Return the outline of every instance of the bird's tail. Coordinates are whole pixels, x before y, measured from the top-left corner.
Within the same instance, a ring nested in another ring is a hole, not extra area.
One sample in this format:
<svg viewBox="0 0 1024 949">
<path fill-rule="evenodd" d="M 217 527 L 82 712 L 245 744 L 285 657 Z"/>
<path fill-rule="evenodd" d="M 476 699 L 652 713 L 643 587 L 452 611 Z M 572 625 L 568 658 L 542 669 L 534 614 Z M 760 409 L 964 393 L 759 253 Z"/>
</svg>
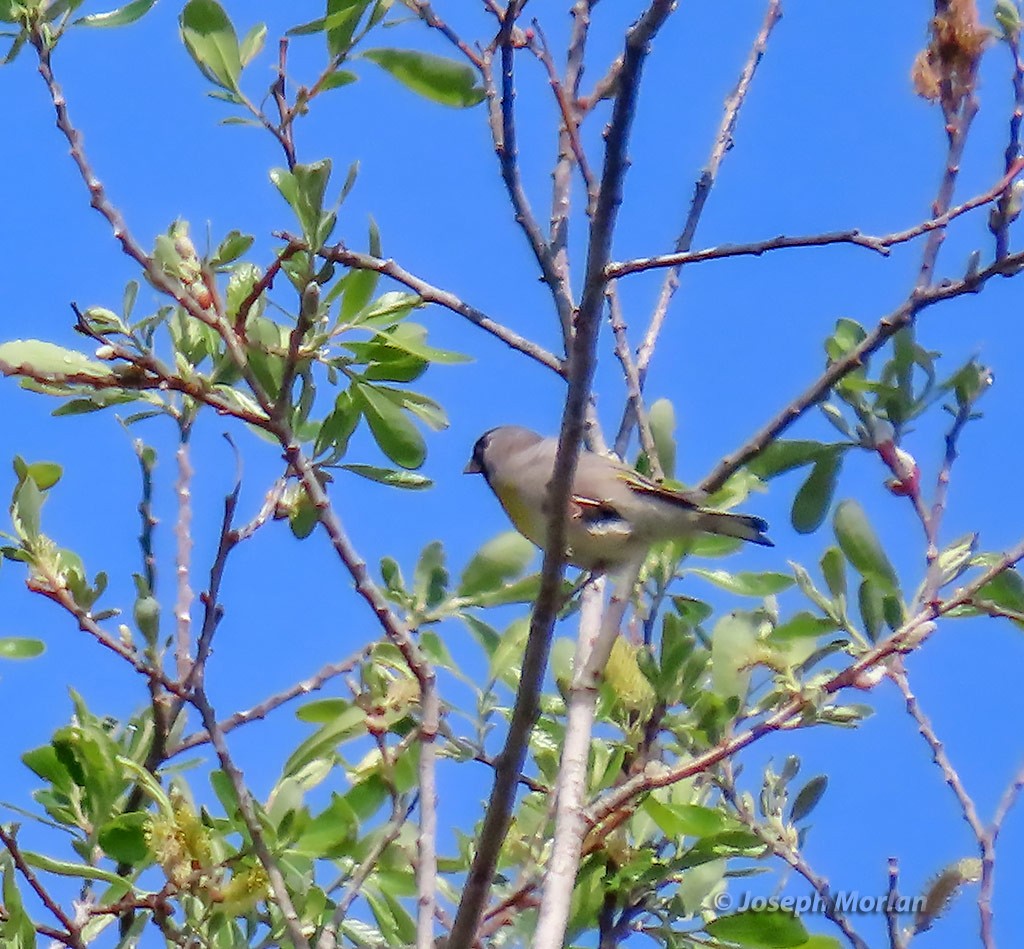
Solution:
<svg viewBox="0 0 1024 949">
<path fill-rule="evenodd" d="M 773 542 L 766 536 L 768 525 L 766 521 L 756 516 L 710 511 L 703 511 L 698 521 L 700 529 L 707 532 L 736 538 L 763 546 L 774 546 Z"/>
</svg>

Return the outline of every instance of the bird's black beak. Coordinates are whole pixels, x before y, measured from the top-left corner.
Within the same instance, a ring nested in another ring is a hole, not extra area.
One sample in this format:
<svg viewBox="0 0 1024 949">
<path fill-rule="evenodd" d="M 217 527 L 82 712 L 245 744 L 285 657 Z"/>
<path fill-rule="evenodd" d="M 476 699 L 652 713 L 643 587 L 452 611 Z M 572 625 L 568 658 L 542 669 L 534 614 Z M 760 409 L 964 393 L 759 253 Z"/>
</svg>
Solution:
<svg viewBox="0 0 1024 949">
<path fill-rule="evenodd" d="M 463 470 L 463 474 L 481 473 L 484 471 L 475 457 L 472 457 Z"/>
</svg>

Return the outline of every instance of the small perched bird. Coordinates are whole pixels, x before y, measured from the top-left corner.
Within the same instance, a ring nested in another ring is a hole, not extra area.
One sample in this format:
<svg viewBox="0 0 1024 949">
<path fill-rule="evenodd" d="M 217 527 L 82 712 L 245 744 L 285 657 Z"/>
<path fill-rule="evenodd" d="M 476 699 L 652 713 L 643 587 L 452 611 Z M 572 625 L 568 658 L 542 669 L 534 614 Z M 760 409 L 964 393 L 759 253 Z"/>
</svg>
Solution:
<svg viewBox="0 0 1024 949">
<path fill-rule="evenodd" d="M 643 556 L 652 544 L 703 532 L 733 537 L 764 546 L 775 546 L 765 534 L 767 523 L 759 517 L 704 509 L 693 495 L 663 487 L 624 464 L 606 456 L 584 451 L 578 459 L 567 514 L 567 563 L 589 570 L 606 570 Z M 544 546 L 547 518 L 545 511 L 548 486 L 554 467 L 557 441 L 520 426 L 502 426 L 487 432 L 477 440 L 464 473 L 482 473 L 516 529 L 540 548 Z"/>
</svg>

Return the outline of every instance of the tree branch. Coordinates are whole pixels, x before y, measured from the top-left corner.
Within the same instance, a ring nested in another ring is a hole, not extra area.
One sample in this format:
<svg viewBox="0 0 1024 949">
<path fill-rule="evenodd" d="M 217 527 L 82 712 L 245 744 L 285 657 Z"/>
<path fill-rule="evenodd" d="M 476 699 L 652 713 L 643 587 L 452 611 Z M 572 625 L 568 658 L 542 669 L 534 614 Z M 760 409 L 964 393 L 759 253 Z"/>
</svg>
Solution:
<svg viewBox="0 0 1024 949">
<path fill-rule="evenodd" d="M 341 243 L 330 247 L 324 247 L 319 252 L 321 257 L 351 268 L 374 271 L 390 278 L 410 289 L 426 302 L 437 304 L 463 317 L 508 345 L 561 375 L 565 373 L 562 360 L 543 348 L 489 317 L 485 313 L 466 303 L 452 293 L 429 284 L 407 271 L 394 261 L 348 250 Z M 292 242 L 299 239 L 285 233 L 275 235 Z"/>
<path fill-rule="evenodd" d="M 549 486 L 546 543 L 539 588 L 524 654 L 521 678 L 505 744 L 498 766 L 482 829 L 449 940 L 449 949 L 468 949 L 473 944 L 500 850 L 509 826 L 511 808 L 528 741 L 538 710 L 539 694 L 560 599 L 561 578 L 563 573 L 566 525 L 562 514 L 567 508 L 595 366 L 596 346 L 614 223 L 621 200 L 626 163 L 626 150 L 647 46 L 674 8 L 673 0 L 654 0 L 640 19 L 627 32 L 619 88 L 606 138 L 605 155 L 600 191 L 591 223 L 583 297 L 576 317 L 569 362 L 569 383 L 551 482 Z"/>
<path fill-rule="evenodd" d="M 229 779 L 235 792 L 242 818 L 248 831 L 252 847 L 266 872 L 275 903 L 282 914 L 285 926 L 294 949 L 309 949 L 309 945 L 304 935 L 301 922 L 290 897 L 283 875 L 275 857 L 270 851 L 254 809 L 253 800 L 242 773 L 232 759 L 216 719 L 216 715 L 202 685 L 198 685 L 191 693 L 190 700 L 200 714 L 216 753 L 222 769 Z"/>
<path fill-rule="evenodd" d="M 861 343 L 842 358 L 833 362 L 808 388 L 780 411 L 739 449 L 723 458 L 700 483 L 699 488 L 709 493 L 718 490 L 732 474 L 785 431 L 813 406 L 823 400 L 837 383 L 849 373 L 862 365 L 865 359 L 880 348 L 900 330 L 911 325 L 922 311 L 940 302 L 966 294 L 980 291 L 993 276 L 1014 273 L 1024 265 L 1024 251 L 995 262 L 985 269 L 967 274 L 960 280 L 943 282 L 933 287 L 916 289 L 906 301 L 880 321 Z"/>
<path fill-rule="evenodd" d="M 730 244 L 694 251 L 687 251 L 611 263 L 606 272 L 611 279 L 658 268 L 671 267 L 680 268 L 688 264 L 742 256 L 759 256 L 778 249 L 826 246 L 838 244 L 850 244 L 867 248 L 885 256 L 889 254 L 890 248 L 947 226 L 950 222 L 974 209 L 991 203 L 1002 195 L 1024 167 L 1024 160 L 1017 159 L 1007 170 L 1003 177 L 990 189 L 937 216 L 903 230 L 877 236 L 865 234 L 856 229 L 790 237 L 782 235 L 765 240 L 741 244 Z"/>
<path fill-rule="evenodd" d="M 85 943 L 82 939 L 80 926 L 68 917 L 42 884 L 20 850 L 14 831 L 10 832 L 0 823 L 0 841 L 11 856 L 14 865 L 23 878 L 49 912 L 56 918 L 66 933 L 51 932 L 50 935 L 72 949 L 85 949 Z"/>
</svg>

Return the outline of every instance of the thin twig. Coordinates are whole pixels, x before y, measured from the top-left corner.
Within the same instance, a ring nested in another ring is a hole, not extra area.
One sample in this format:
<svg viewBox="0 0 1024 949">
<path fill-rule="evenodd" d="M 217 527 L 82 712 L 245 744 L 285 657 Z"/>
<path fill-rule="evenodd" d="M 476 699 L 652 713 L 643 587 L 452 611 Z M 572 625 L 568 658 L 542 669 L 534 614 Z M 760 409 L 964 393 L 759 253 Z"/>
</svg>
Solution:
<svg viewBox="0 0 1024 949">
<path fill-rule="evenodd" d="M 1006 43 L 1013 62 L 1012 86 L 1014 94 L 1014 101 L 1009 124 L 1009 136 L 1004 158 L 1007 172 L 1018 163 L 1021 156 L 1021 125 L 1024 118 L 1024 60 L 1021 55 L 1019 33 L 1006 37 Z M 1009 228 L 1011 221 L 1010 209 L 1013 196 L 1008 183 L 994 212 L 995 258 L 1000 259 L 1009 254 Z"/>
<path fill-rule="evenodd" d="M 479 54 L 475 51 L 443 20 L 434 11 L 431 4 L 425 0 L 401 0 L 402 4 L 420 17 L 426 25 L 438 31 L 456 47 L 478 70 L 482 70 L 482 60 Z"/>
<path fill-rule="evenodd" d="M 888 256 L 890 249 L 945 226 L 960 216 L 991 203 L 1002 195 L 1024 167 L 1024 161 L 1017 160 L 997 182 L 987 190 L 942 214 L 907 228 L 880 235 L 866 234 L 858 230 L 837 230 L 788 238 L 782 234 L 764 241 L 754 241 L 749 244 L 725 244 L 696 251 L 661 255 L 656 257 L 642 257 L 608 264 L 608 277 L 618 277 L 662 267 L 679 267 L 708 260 L 722 260 L 732 257 L 759 257 L 772 251 L 803 247 L 825 247 L 836 244 L 851 244 Z"/>
<path fill-rule="evenodd" d="M 0 841 L 11 856 L 15 866 L 25 881 L 46 908 L 59 922 L 66 934 L 52 933 L 53 938 L 58 938 L 66 945 L 75 949 L 86 949 L 81 934 L 81 927 L 68 917 L 42 884 L 20 850 L 14 832 L 8 830 L 0 823 Z"/>
<path fill-rule="evenodd" d="M 759 256 L 778 249 L 815 247 L 839 244 L 850 244 L 867 248 L 884 256 L 889 254 L 891 248 L 946 226 L 955 219 L 979 207 L 989 204 L 999 198 L 1024 167 L 1024 161 L 1018 159 L 1009 167 L 1004 175 L 994 186 L 944 213 L 903 230 L 877 236 L 865 234 L 856 229 L 789 237 L 782 235 L 770 239 L 742 244 L 729 244 L 693 251 L 675 253 L 611 263 L 606 270 L 611 279 L 658 268 L 679 267 L 694 263 L 743 256 Z"/>
<path fill-rule="evenodd" d="M 190 585 L 191 554 L 193 543 L 191 533 L 192 510 L 191 497 L 191 480 L 193 472 L 189 457 L 189 424 L 183 424 L 180 428 L 180 440 L 176 452 L 177 478 L 175 484 L 175 494 L 177 502 L 177 517 L 175 525 L 176 548 L 175 565 L 177 596 L 174 612 L 175 622 L 175 658 L 178 679 L 184 680 L 192 667 L 191 656 L 191 611 L 194 595 Z"/>
<path fill-rule="evenodd" d="M 223 771 L 227 776 L 234 790 L 238 803 L 240 814 L 246 826 L 253 849 L 267 874 L 274 901 L 283 916 L 284 924 L 294 949 L 310 949 L 302 929 L 302 923 L 296 911 L 279 865 L 268 846 L 254 808 L 254 802 L 243 775 L 232 758 L 217 721 L 215 712 L 201 684 L 191 692 L 190 700 L 200 714 Z"/>
<path fill-rule="evenodd" d="M 500 323 L 496 322 L 481 311 L 465 302 L 452 293 L 429 284 L 406 270 L 393 260 L 378 258 L 371 255 L 352 251 L 339 244 L 332 247 L 324 247 L 319 252 L 323 258 L 353 268 L 373 271 L 389 277 L 409 288 L 427 303 L 434 303 L 452 311 L 499 339 L 510 347 L 528 356 L 560 374 L 564 374 L 563 362 L 553 354 Z M 286 234 L 278 234 L 289 242 L 299 240 Z"/>
<path fill-rule="evenodd" d="M 90 635 L 102 645 L 119 656 L 131 665 L 140 674 L 157 682 L 164 688 L 177 695 L 185 695 L 181 686 L 172 680 L 159 669 L 151 666 L 132 644 L 110 634 L 103 630 L 88 611 L 79 606 L 64 583 L 63 579 L 51 574 L 43 574 L 36 569 L 37 576 L 29 577 L 28 587 L 58 604 L 74 617 L 81 631 Z"/>
<path fill-rule="evenodd" d="M 899 866 L 897 858 L 891 856 L 888 860 L 888 882 L 887 897 L 885 907 L 885 916 L 890 943 L 890 949 L 904 949 L 907 940 L 901 931 L 898 914 L 896 908 L 899 904 Z"/>
<path fill-rule="evenodd" d="M 417 949 L 434 949 L 434 920 L 437 903 L 437 826 L 436 743 L 440 722 L 441 703 L 435 675 L 420 681 L 421 722 L 419 732 L 419 765 L 418 769 L 420 814 L 416 871 L 417 889 Z"/>
<path fill-rule="evenodd" d="M 725 155 L 733 143 L 733 137 L 740 110 L 746 98 L 756 71 L 765 51 L 770 34 L 782 15 L 781 0 L 769 0 L 765 17 L 748 56 L 735 89 L 725 100 L 725 110 L 708 161 L 697 182 L 686 220 L 674 247 L 675 252 L 682 253 L 690 250 L 704 207 L 717 178 L 718 172 Z M 636 366 L 642 390 L 658 338 L 672 298 L 678 285 L 678 266 L 671 267 L 666 274 L 646 332 L 637 353 Z M 617 445 L 627 440 L 636 420 L 631 403 L 627 403 L 615 441 Z"/>
<path fill-rule="evenodd" d="M 649 462 L 651 473 L 655 480 L 660 481 L 664 480 L 664 474 L 644 402 L 641 384 L 632 355 L 627 336 L 627 326 L 622 313 L 621 304 L 615 282 L 610 282 L 605 293 L 609 303 L 609 314 L 615 342 L 614 352 L 622 367 L 626 383 L 627 398 L 633 406 L 634 414 L 637 420 L 641 446 Z M 620 458 L 624 457 L 628 446 L 628 440 L 615 443 L 614 451 Z"/>
<path fill-rule="evenodd" d="M 976 838 L 980 841 L 986 831 L 972 799 L 965 788 L 959 775 L 948 756 L 930 721 L 921 708 L 911 688 L 904 664 L 898 657 L 892 664 L 889 671 L 889 677 L 896 685 L 903 697 L 908 713 L 914 720 L 922 737 L 930 748 L 934 761 L 953 793 L 961 809 L 962 815 Z"/>
<path fill-rule="evenodd" d="M 290 701 L 318 690 L 332 679 L 352 671 L 365 661 L 376 647 L 378 643 L 371 643 L 349 658 L 325 665 L 313 675 L 265 699 L 249 709 L 236 712 L 217 723 L 221 734 L 226 735 L 238 727 L 264 718 L 271 712 Z M 176 756 L 187 750 L 210 742 L 210 735 L 205 729 L 184 738 L 167 752 L 167 759 Z"/>
<path fill-rule="evenodd" d="M 916 722 L 919 732 L 931 751 L 933 759 L 953 793 L 960 807 L 962 815 L 974 836 L 979 849 L 982 862 L 982 880 L 988 884 L 980 891 L 978 901 L 982 945 L 988 949 L 994 949 L 993 920 L 991 904 L 992 882 L 994 878 L 995 852 L 995 837 L 980 819 L 974 802 L 967 791 L 958 772 L 949 758 L 930 721 L 921 708 L 910 686 L 908 677 L 902 661 L 898 658 L 890 666 L 889 676 L 902 694 L 908 713 Z"/>
<path fill-rule="evenodd" d="M 580 117 L 574 113 L 573 103 L 576 98 L 567 92 L 559 76 L 545 36 L 539 22 L 535 19 L 533 23 L 536 39 L 530 42 L 530 46 L 546 69 L 549 82 L 561 115 L 563 126 L 561 131 L 565 134 L 569 148 L 569 156 L 560 148 L 559 163 L 570 157 L 578 165 L 588 196 L 588 208 L 596 197 L 597 181 L 591 169 L 579 135 Z M 567 78 L 571 89 L 573 81 L 578 83 L 582 68 L 582 55 L 589 19 L 590 0 L 579 0 L 573 7 L 574 25 L 574 36 L 570 43 L 570 70 Z"/>
<path fill-rule="evenodd" d="M 482 60 L 482 74 L 487 97 L 489 122 L 494 148 L 499 161 L 499 169 L 515 214 L 515 220 L 522 230 L 540 268 L 543 279 L 551 291 L 567 346 L 572 330 L 572 299 L 564 268 L 556 267 L 551 248 L 547 242 L 532 209 L 523 184 L 518 162 L 516 129 L 514 68 L 515 52 L 515 22 L 521 3 L 517 0 L 511 0 L 501 16 L 501 25 L 495 41 L 500 49 L 501 82 L 500 90 L 493 73 L 493 54 L 489 51 Z"/>
<path fill-rule="evenodd" d="M 191 665 L 185 678 L 186 685 L 190 687 L 204 683 L 206 666 L 212 649 L 213 638 L 223 614 L 219 599 L 220 588 L 230 552 L 238 542 L 238 535 L 231 529 L 241 487 L 241 479 L 239 474 L 232 489 L 225 498 L 217 551 L 210 569 L 208 588 L 202 596 L 204 607 L 204 619 L 197 645 L 195 661 Z"/>
<path fill-rule="evenodd" d="M 589 31 L 592 0 L 576 0 L 571 9 L 572 23 L 567 52 L 565 76 L 556 93 L 564 117 L 558 136 L 558 155 L 552 174 L 551 215 L 549 229 L 549 243 L 552 263 L 560 279 L 571 310 L 574 306 L 568 249 L 573 175 L 573 168 L 585 154 L 577 132 L 584 115 L 578 108 L 578 92 L 584 64 L 584 55 Z M 588 213 L 594 197 L 592 179 L 586 179 L 588 195 Z M 564 335 L 565 331 L 564 314 L 560 314 Z M 554 71 L 553 58 L 548 57 Z"/>
<path fill-rule="evenodd" d="M 731 760 L 726 759 L 721 762 L 720 773 L 717 783 L 725 799 L 731 806 L 742 823 L 756 835 L 773 853 L 787 864 L 807 882 L 819 897 L 823 914 L 837 926 L 854 949 L 871 949 L 855 930 L 850 920 L 842 910 L 834 896 L 827 879 L 817 874 L 797 847 L 759 821 L 754 813 L 744 802 L 737 790 L 734 771 Z"/>
<path fill-rule="evenodd" d="M 274 280 L 284 263 L 306 246 L 300 240 L 289 240 L 286 246 L 277 255 L 275 259 L 241 302 L 235 315 L 234 322 L 234 332 L 244 338 L 246 324 L 250 310 L 263 293 L 272 287 Z"/>
<path fill-rule="evenodd" d="M 825 682 L 820 688 L 821 694 L 827 696 L 863 682 L 865 675 L 891 657 L 919 648 L 935 630 L 935 620 L 971 600 L 978 590 L 1024 558 L 1024 540 L 1001 557 L 993 566 L 979 574 L 944 600 L 926 604 L 898 630 Z M 769 716 L 746 730 L 731 736 L 708 751 L 676 766 L 665 768 L 656 764 L 645 773 L 636 776 L 610 792 L 588 809 L 588 815 L 596 824 L 605 821 L 638 793 L 639 789 L 650 790 L 668 785 L 702 772 L 768 734 L 788 726 L 805 708 L 808 699 L 800 696 L 781 706 Z"/>
<path fill-rule="evenodd" d="M 330 922 L 324 928 L 316 942 L 317 949 L 333 949 L 337 944 L 338 932 L 353 902 L 361 895 L 365 882 L 376 869 L 381 858 L 385 852 L 400 836 L 409 816 L 409 810 L 397 796 L 392 799 L 392 809 L 387 823 L 378 830 L 378 837 L 362 859 L 358 868 L 349 881 L 344 893 L 339 899 Z"/>
</svg>

